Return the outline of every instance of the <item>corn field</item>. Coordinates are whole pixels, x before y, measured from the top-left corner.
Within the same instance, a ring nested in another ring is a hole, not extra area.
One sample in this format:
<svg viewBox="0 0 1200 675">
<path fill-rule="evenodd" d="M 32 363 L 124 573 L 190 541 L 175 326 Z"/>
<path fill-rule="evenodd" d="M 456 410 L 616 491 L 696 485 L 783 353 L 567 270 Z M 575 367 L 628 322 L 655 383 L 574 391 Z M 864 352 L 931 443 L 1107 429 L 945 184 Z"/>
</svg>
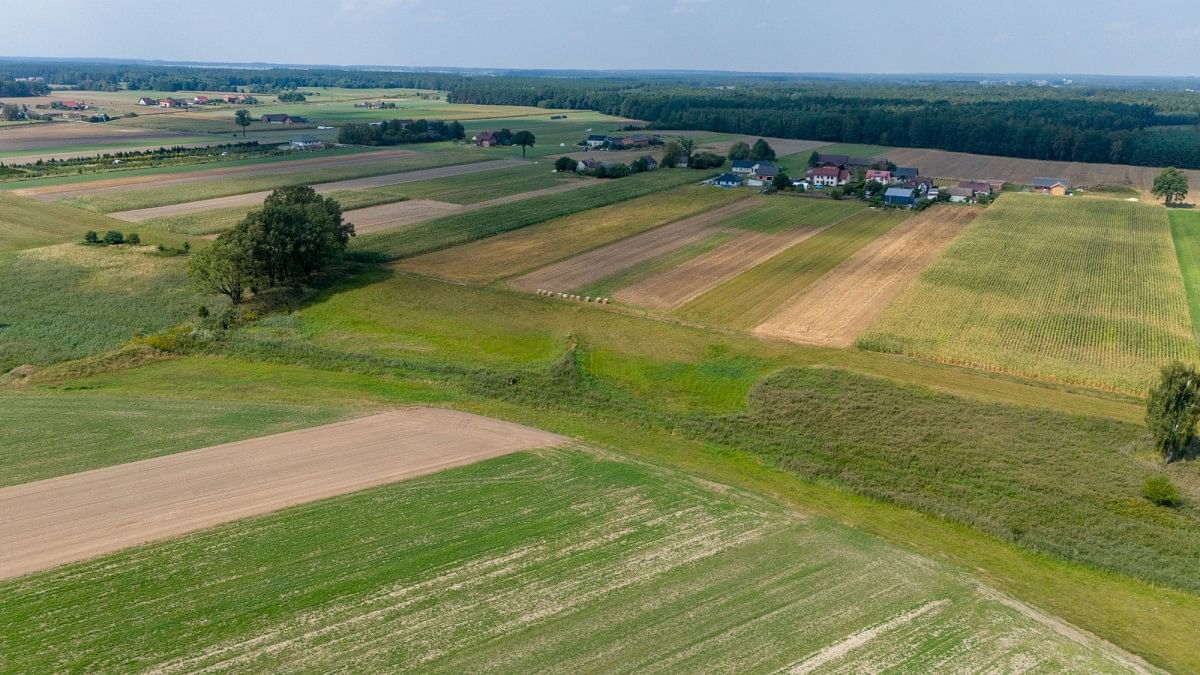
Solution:
<svg viewBox="0 0 1200 675">
<path fill-rule="evenodd" d="M 931 268 L 891 306 L 859 341 L 860 347 L 1142 395 L 1160 366 L 1174 359 L 1197 362 L 1200 356 L 1192 331 L 1182 275 L 1178 267 L 1166 211 L 1161 206 L 1112 200 L 1007 194 L 975 221 Z"/>
</svg>

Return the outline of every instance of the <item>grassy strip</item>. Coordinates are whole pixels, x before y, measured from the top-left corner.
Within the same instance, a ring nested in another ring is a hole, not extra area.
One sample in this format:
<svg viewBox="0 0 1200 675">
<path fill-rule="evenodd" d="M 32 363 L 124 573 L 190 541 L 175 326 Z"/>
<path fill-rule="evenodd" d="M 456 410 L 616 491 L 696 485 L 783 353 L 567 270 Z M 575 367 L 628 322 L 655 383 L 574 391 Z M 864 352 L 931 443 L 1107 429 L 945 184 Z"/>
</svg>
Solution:
<svg viewBox="0 0 1200 675">
<path fill-rule="evenodd" d="M 1198 341 L 1200 341 L 1200 212 L 1177 210 L 1170 210 L 1168 213 L 1174 245 L 1180 271 L 1184 281 L 1193 331 Z"/>
<path fill-rule="evenodd" d="M 583 287 L 571 290 L 570 293 L 595 297 L 610 297 L 618 290 L 641 280 L 677 266 L 689 260 L 712 250 L 735 237 L 733 233 L 721 232 L 689 245 L 654 258 L 632 268 L 622 271 Z"/>
<path fill-rule="evenodd" d="M 92 230 L 102 233 L 108 230 L 117 230 L 125 232 L 138 231 L 138 227 L 101 215 L 65 206 L 45 203 L 0 193 L 0 253 L 26 249 L 65 242 L 81 241 L 85 231 Z"/>
<path fill-rule="evenodd" d="M 833 224 L 861 210 L 861 204 L 851 201 L 840 201 L 777 196 L 764 200 L 760 207 L 737 215 L 723 222 L 723 226 L 774 234 L 782 233 L 802 225 L 807 226 L 824 226 Z"/>
<path fill-rule="evenodd" d="M 446 248 L 572 214 L 613 204 L 674 187 L 702 180 L 712 174 L 684 170 L 663 170 L 633 175 L 560 194 L 550 195 L 436 219 L 403 230 L 382 232 L 357 238 L 353 245 L 353 254 L 361 260 L 395 260 Z"/>
<path fill-rule="evenodd" d="M 690 320 L 748 330 L 767 318 L 786 302 L 864 246 L 885 233 L 909 215 L 905 212 L 863 210 L 844 221 L 799 243 L 761 264 L 718 286 L 679 308 L 678 314 Z"/>
</svg>

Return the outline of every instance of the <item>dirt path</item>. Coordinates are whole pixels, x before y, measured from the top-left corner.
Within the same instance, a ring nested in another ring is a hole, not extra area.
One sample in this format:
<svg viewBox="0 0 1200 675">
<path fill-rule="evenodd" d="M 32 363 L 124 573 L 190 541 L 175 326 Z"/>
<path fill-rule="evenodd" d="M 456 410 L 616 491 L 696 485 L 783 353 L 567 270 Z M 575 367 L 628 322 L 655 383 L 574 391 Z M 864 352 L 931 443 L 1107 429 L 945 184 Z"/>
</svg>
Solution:
<svg viewBox="0 0 1200 675">
<path fill-rule="evenodd" d="M 849 347 L 866 329 L 981 211 L 977 208 L 948 206 L 931 208 L 905 221 L 864 247 L 783 306 L 781 310 L 756 327 L 754 334 L 819 345 Z"/>
<path fill-rule="evenodd" d="M 429 408 L 414 408 L 374 415 L 361 419 L 242 441 L 0 489 L 0 513 L 4 513 L 4 526 L 0 534 L 0 578 L 9 578 L 239 519 L 514 452 L 566 443 L 565 437 L 511 423 L 460 412 Z"/>
<path fill-rule="evenodd" d="M 614 298 L 623 303 L 650 308 L 669 309 L 681 306 L 726 281 L 762 263 L 786 249 L 812 236 L 824 228 L 798 228 L 786 234 L 773 234 L 740 230 L 740 236 L 678 266 L 642 280 L 615 293 Z"/>
<path fill-rule="evenodd" d="M 509 286 L 527 292 L 534 292 L 540 289 L 565 292 L 632 268 L 639 264 L 701 240 L 720 231 L 717 226 L 721 221 L 758 205 L 758 200 L 744 199 L 732 204 L 695 216 L 689 217 L 613 243 L 534 271 L 512 280 Z"/>
<path fill-rule="evenodd" d="M 522 165 L 523 160 L 492 160 L 483 162 L 442 167 L 317 184 L 312 186 L 318 193 L 323 193 L 379 187 L 467 174 Z M 190 202 L 119 212 L 107 214 L 111 217 L 130 222 L 142 222 L 150 219 L 175 216 L 215 209 L 241 206 L 252 207 L 260 205 L 271 191 L 260 191 Z"/>
<path fill-rule="evenodd" d="M 238 176 L 283 174 L 318 169 L 333 168 L 366 162 L 402 158 L 417 154 L 410 150 L 390 149 L 343 155 L 315 157 L 305 157 L 301 155 L 294 159 L 235 167 L 203 169 L 181 173 L 132 176 L 120 176 L 107 179 L 68 184 L 14 189 L 15 194 L 45 201 L 53 201 L 68 197 L 126 191 L 150 185 L 161 187 L 224 179 Z"/>
</svg>

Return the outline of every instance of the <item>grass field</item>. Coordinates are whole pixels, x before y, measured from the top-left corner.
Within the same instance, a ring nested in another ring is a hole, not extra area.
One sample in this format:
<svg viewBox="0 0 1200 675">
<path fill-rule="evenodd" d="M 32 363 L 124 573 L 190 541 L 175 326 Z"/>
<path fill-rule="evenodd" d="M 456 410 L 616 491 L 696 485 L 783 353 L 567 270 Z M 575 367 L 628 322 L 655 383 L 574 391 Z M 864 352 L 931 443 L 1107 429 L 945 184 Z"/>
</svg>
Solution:
<svg viewBox="0 0 1200 675">
<path fill-rule="evenodd" d="M 136 332 L 156 332 L 194 316 L 198 305 L 207 304 L 215 310 L 225 307 L 223 300 L 196 295 L 187 279 L 185 257 L 165 258 L 154 255 L 150 247 L 90 247 L 71 243 L 10 253 L 0 253 L 0 286 L 13 290 L 0 294 L 0 373 L 22 364 L 42 365 L 111 350 L 134 337 Z"/>
<path fill-rule="evenodd" d="M 764 201 L 762 206 L 734 217 L 721 224 L 725 226 L 774 234 L 781 233 L 800 225 L 813 226 L 821 226 L 835 223 L 862 209 L 861 204 L 850 201 L 842 201 L 776 197 Z"/>
<path fill-rule="evenodd" d="M 403 270 L 474 283 L 487 283 L 540 268 L 575 255 L 738 200 L 745 196 L 696 186 L 683 186 L 598 209 L 586 210 L 479 241 L 421 256 L 402 263 Z"/>
<path fill-rule="evenodd" d="M 124 669 L 274 671 L 285 667 L 324 670 L 352 660 L 358 668 L 463 672 L 484 663 L 517 671 L 553 669 L 773 669 L 803 664 L 855 670 L 885 663 L 897 668 L 954 670 L 1025 665 L 1116 673 L 1121 667 L 1096 644 L 1073 642 L 979 590 L 953 572 L 826 523 L 797 520 L 771 502 L 691 480 L 685 476 L 578 450 L 517 455 L 217 528 L 207 532 L 0 584 L 0 622 L 6 666 L 18 670 Z M 11 630 L 26 617 L 53 615 L 56 619 Z M 285 577 L 275 572 L 280 558 L 294 561 Z M 861 648 L 837 649 L 848 640 Z"/>
<path fill-rule="evenodd" d="M 664 170 L 632 175 L 625 178 L 599 182 L 595 185 L 564 193 L 533 198 L 526 200 L 448 216 L 409 227 L 356 238 L 353 249 L 377 259 L 397 259 L 406 258 L 459 245 L 581 212 L 621 203 L 635 198 L 702 180 L 710 174 L 687 170 Z"/>
<path fill-rule="evenodd" d="M 108 230 L 130 231 L 129 224 L 98 214 L 65 206 L 44 203 L 0 193 L 0 253 L 27 249 L 70 241 L 80 241 L 87 230 L 94 230 L 101 234 Z"/>
<path fill-rule="evenodd" d="M 1159 206 L 1111 200 L 1053 199 L 1038 195 L 1007 194 L 971 224 L 948 250 L 887 310 L 858 343 L 863 347 L 1141 394 L 1161 366 L 1173 359 L 1200 361 L 1183 280 L 1173 246 L 1167 212 Z"/>
<path fill-rule="evenodd" d="M 1196 338 L 1200 342 L 1200 212 L 1173 209 L 1168 212 L 1170 225 L 1180 270 L 1183 277 L 1193 329 Z"/>
<path fill-rule="evenodd" d="M 679 308 L 678 314 L 690 320 L 748 330 L 774 313 L 789 300 L 868 243 L 883 234 L 907 216 L 904 211 L 862 211 L 786 250 L 778 255 L 704 294 Z"/>
</svg>

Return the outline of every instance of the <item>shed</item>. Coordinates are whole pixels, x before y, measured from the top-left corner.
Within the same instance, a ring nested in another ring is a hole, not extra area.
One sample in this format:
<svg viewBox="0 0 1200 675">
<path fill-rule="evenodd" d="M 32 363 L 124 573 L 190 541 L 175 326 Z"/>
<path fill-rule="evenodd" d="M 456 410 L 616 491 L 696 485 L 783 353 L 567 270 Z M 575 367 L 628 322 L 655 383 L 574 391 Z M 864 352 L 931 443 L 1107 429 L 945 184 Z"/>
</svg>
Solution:
<svg viewBox="0 0 1200 675">
<path fill-rule="evenodd" d="M 1070 187 L 1070 181 L 1067 179 L 1056 178 L 1036 177 L 1033 181 L 1032 185 L 1035 191 L 1058 196 L 1066 195 Z"/>
<path fill-rule="evenodd" d="M 910 188 L 892 187 L 885 191 L 883 199 L 884 203 L 889 205 L 910 207 L 914 205 L 916 200 L 914 190 Z"/>
</svg>

